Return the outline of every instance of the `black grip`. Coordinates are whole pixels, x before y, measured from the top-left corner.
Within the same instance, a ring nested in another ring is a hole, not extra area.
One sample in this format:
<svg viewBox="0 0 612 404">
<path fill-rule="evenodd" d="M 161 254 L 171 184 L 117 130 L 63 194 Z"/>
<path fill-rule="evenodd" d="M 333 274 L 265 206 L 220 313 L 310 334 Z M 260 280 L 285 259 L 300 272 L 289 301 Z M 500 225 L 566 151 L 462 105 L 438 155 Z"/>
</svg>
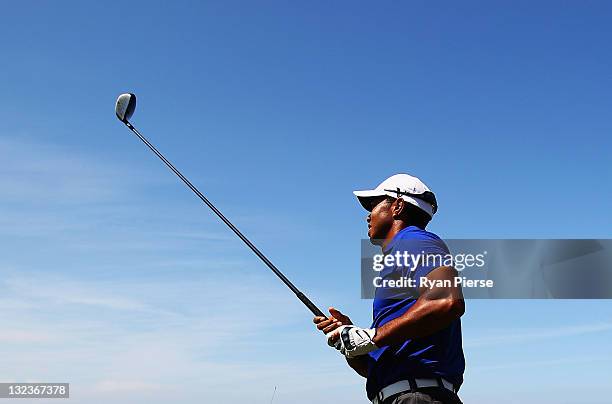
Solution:
<svg viewBox="0 0 612 404">
<path fill-rule="evenodd" d="M 301 292 L 297 292 L 296 295 L 306 306 L 315 316 L 319 316 L 327 318 L 327 316 L 312 302 Z"/>
</svg>

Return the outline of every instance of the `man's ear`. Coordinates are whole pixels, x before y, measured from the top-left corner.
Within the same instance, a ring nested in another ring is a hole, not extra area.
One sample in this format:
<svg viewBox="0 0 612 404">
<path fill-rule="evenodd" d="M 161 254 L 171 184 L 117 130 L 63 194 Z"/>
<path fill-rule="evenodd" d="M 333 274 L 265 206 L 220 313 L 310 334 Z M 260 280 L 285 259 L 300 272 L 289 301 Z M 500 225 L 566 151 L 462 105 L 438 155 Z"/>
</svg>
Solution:
<svg viewBox="0 0 612 404">
<path fill-rule="evenodd" d="M 405 207 L 406 202 L 401 198 L 397 198 L 393 204 L 392 209 L 392 217 L 395 219 L 399 219 Z"/>
</svg>

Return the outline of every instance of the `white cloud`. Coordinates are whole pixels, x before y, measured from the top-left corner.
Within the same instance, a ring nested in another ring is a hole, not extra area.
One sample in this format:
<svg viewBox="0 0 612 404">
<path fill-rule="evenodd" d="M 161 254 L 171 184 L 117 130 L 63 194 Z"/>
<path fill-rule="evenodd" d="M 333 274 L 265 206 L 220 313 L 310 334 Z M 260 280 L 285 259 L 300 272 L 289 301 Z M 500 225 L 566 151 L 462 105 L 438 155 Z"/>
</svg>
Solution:
<svg viewBox="0 0 612 404">
<path fill-rule="evenodd" d="M 596 322 L 598 323 L 570 325 L 559 327 L 553 327 L 534 329 L 523 329 L 517 332 L 516 328 L 514 329 L 499 330 L 495 331 L 489 335 L 469 339 L 464 345 L 468 348 L 502 344 L 520 344 L 530 342 L 582 335 L 587 334 L 599 333 L 612 331 L 612 323 L 606 322 Z"/>
<path fill-rule="evenodd" d="M 0 335 L 0 340 L 10 341 L 16 349 L 4 353 L 0 373 L 11 375 L 19 380 L 53 380 L 71 382 L 71 401 L 90 404 L 99 402 L 132 403 L 138 402 L 159 403 L 171 401 L 200 402 L 204 391 L 206 402 L 241 402 L 247 395 L 255 401 L 270 397 L 274 384 L 279 386 L 278 400 L 297 402 L 315 385 L 322 389 L 349 389 L 351 393 L 321 392 L 320 397 L 331 397 L 336 402 L 359 402 L 363 397 L 363 386 L 358 377 L 352 375 L 341 358 L 327 347 L 306 321 L 302 307 L 297 304 L 287 304 L 289 297 L 283 288 L 270 290 L 265 276 L 250 278 L 250 283 L 235 283 L 231 292 L 225 283 L 232 276 L 212 277 L 199 285 L 188 281 L 150 279 L 141 283 L 135 280 L 118 279 L 106 282 L 47 276 L 38 272 L 5 279 L 0 285 L 12 295 L 11 301 L 22 303 L 20 309 L 0 314 L 2 324 L 12 324 L 12 331 Z"/>
<path fill-rule="evenodd" d="M 113 197 L 120 186 L 133 178 L 110 164 L 101 164 L 95 160 L 91 160 L 79 153 L 57 147 L 50 143 L 46 144 L 27 139 L 14 139 L 0 136 L 0 152 L 3 157 L 3 169 L 0 175 L 0 181 L 3 191 L 3 202 L 25 202 L 33 204 L 46 204 L 59 203 L 65 205 L 71 205 L 86 202 L 107 201 Z"/>
<path fill-rule="evenodd" d="M 162 385 L 158 384 L 140 381 L 118 380 L 105 380 L 96 383 L 92 388 L 93 392 L 108 393 L 115 393 L 136 392 L 140 393 L 145 392 L 153 392 L 162 390 L 164 388 Z"/>
<path fill-rule="evenodd" d="M 27 343 L 25 344 L 34 343 L 47 342 L 57 340 L 56 336 L 51 335 L 40 330 L 33 330 L 29 331 L 16 329 L 2 329 L 0 332 L 0 343 Z"/>
<path fill-rule="evenodd" d="M 475 366 L 470 370 L 475 371 L 482 371 L 486 372 L 496 370 L 514 369 L 537 368 L 541 367 L 548 368 L 554 368 L 563 366 L 601 362 L 608 363 L 612 361 L 612 356 L 597 356 L 566 357 L 553 359 L 512 362 L 500 363 L 492 365 L 481 365 Z"/>
<path fill-rule="evenodd" d="M 33 305 L 42 300 L 44 304 L 53 304 L 62 305 L 66 304 L 83 305 L 88 305 L 120 310 L 146 311 L 151 309 L 147 305 L 129 298 L 114 296 L 112 294 L 102 295 L 91 284 L 84 282 L 76 282 L 71 280 L 56 278 L 51 278 L 37 274 L 29 277 L 11 277 L 3 281 L 6 287 L 14 294 L 21 295 L 25 300 L 20 302 L 26 307 Z"/>
</svg>

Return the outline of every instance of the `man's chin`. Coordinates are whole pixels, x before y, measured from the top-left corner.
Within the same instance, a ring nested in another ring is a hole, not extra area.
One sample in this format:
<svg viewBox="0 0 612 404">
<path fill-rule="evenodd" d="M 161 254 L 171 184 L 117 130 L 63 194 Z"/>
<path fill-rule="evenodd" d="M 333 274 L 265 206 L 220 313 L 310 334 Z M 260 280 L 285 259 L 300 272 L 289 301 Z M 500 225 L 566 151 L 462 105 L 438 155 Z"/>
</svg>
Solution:
<svg viewBox="0 0 612 404">
<path fill-rule="evenodd" d="M 371 244 L 379 246 L 382 246 L 384 242 L 384 240 L 379 238 L 370 237 L 368 233 L 369 239 Z"/>
</svg>

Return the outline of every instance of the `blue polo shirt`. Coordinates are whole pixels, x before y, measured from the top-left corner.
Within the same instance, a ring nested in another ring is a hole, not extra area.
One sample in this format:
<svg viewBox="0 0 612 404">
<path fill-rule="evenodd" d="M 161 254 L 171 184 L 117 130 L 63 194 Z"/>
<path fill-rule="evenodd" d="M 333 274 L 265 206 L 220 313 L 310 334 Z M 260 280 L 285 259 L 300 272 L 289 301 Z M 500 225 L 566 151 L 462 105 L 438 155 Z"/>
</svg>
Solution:
<svg viewBox="0 0 612 404">
<path fill-rule="evenodd" d="M 445 328 L 429 336 L 405 340 L 400 346 L 386 346 L 369 353 L 367 382 L 366 386 L 368 398 L 372 399 L 383 388 L 400 380 L 411 378 L 431 378 L 442 377 L 458 387 L 462 383 L 465 364 L 462 346 L 461 325 L 459 318 Z M 379 275 L 383 280 L 398 279 L 403 276 L 416 279 L 417 288 L 377 288 L 373 304 L 373 319 L 372 328 L 377 328 L 407 312 L 414 304 L 418 297 L 418 280 L 439 266 L 440 262 L 421 260 L 407 261 L 402 261 L 400 267 L 395 263 L 384 268 Z M 401 230 L 385 248 L 383 253 L 396 256 L 398 252 L 405 257 L 405 252 L 415 257 L 426 255 L 446 256 L 449 252 L 448 247 L 437 235 L 414 226 L 410 226 Z"/>
</svg>

